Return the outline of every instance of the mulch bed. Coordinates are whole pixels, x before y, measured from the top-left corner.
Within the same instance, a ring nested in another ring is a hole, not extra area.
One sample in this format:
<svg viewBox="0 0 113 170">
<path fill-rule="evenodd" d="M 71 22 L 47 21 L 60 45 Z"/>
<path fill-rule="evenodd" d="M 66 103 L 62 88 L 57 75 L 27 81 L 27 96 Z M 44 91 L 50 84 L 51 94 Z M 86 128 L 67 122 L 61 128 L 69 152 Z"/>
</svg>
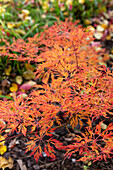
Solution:
<svg viewBox="0 0 113 170">
<path fill-rule="evenodd" d="M 88 168 L 87 164 L 84 164 L 81 162 L 76 161 L 74 155 L 69 159 L 65 159 L 64 161 L 64 155 L 63 151 L 56 151 L 57 160 L 53 160 L 50 158 L 46 157 L 46 156 L 43 152 L 43 157 L 40 158 L 38 162 L 36 162 L 34 158 L 28 154 L 25 154 L 25 149 L 26 147 L 25 142 L 26 142 L 29 140 L 24 137 L 21 136 L 16 139 L 18 142 L 18 144 L 13 148 L 8 150 L 3 156 L 7 159 L 9 156 L 13 158 L 14 162 L 14 165 L 12 169 L 13 170 L 113 170 L 113 157 L 112 159 L 108 159 L 105 163 L 105 161 L 98 161 L 95 163 L 92 162 L 90 166 Z M 65 128 L 63 128 L 56 132 L 55 133 L 56 139 L 57 139 L 64 142 L 64 143 L 68 145 L 69 142 L 71 137 L 68 137 L 68 133 Z M 8 147 L 11 140 L 8 140 L 6 143 L 7 147 Z M 8 170 L 8 168 L 5 169 Z M 87 166 L 87 169 L 86 168 Z"/>
</svg>

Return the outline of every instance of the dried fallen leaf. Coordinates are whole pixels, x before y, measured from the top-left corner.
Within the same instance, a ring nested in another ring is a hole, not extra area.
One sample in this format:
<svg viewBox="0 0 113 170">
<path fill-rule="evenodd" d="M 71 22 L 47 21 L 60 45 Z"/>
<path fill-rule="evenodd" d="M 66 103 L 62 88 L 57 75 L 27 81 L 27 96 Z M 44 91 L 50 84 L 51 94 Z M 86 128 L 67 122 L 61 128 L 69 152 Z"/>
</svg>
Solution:
<svg viewBox="0 0 113 170">
<path fill-rule="evenodd" d="M 103 37 L 103 33 L 101 32 L 95 32 L 94 35 L 95 38 L 99 40 Z"/>
<path fill-rule="evenodd" d="M 18 89 L 18 85 L 14 83 L 13 82 L 11 87 L 10 88 L 11 93 L 12 92 L 16 92 Z"/>
<path fill-rule="evenodd" d="M 14 27 L 15 25 L 15 23 L 8 22 L 7 25 L 7 26 L 9 29 Z"/>
<path fill-rule="evenodd" d="M 0 135 L 0 142 L 1 140 L 0 145 L 0 154 L 2 155 L 7 151 L 7 147 L 4 145 L 5 141 L 5 138 L 4 137 Z"/>
<path fill-rule="evenodd" d="M 31 64 L 27 63 L 26 62 L 25 67 L 27 70 L 31 70 L 34 71 L 35 69 Z"/>
<path fill-rule="evenodd" d="M 4 145 L 0 145 L 0 154 L 2 155 L 7 151 L 7 147 Z"/>
<path fill-rule="evenodd" d="M 35 78 L 35 76 L 32 70 L 28 70 L 23 73 L 23 77 L 27 80 L 30 80 Z"/>
<path fill-rule="evenodd" d="M 27 169 L 26 165 L 24 165 L 22 160 L 18 159 L 17 161 L 19 165 L 21 170 L 27 170 Z"/>
<path fill-rule="evenodd" d="M 17 28 L 21 26 L 22 24 L 22 22 L 15 22 L 15 28 Z"/>
<path fill-rule="evenodd" d="M 25 35 L 27 33 L 25 31 L 20 29 L 16 29 L 15 32 L 21 35 Z"/>
<path fill-rule="evenodd" d="M 110 40 L 111 39 L 111 35 L 110 34 L 106 36 L 106 40 Z"/>
<path fill-rule="evenodd" d="M 4 140 L 5 138 L 4 137 L 0 135 L 0 141 L 2 141 L 2 142 L 0 142 L 0 145 L 3 145 L 5 143 L 5 140 Z M 3 141 L 2 140 L 3 140 Z"/>
<path fill-rule="evenodd" d="M 92 22 L 88 19 L 86 19 L 85 22 L 86 25 L 90 25 L 91 23 Z"/>
<path fill-rule="evenodd" d="M 108 28 L 108 25 L 104 24 L 103 24 L 100 26 L 104 28 L 104 30 Z"/>
<path fill-rule="evenodd" d="M 113 48 L 111 51 L 111 54 L 113 54 Z"/>
<path fill-rule="evenodd" d="M 16 83 L 20 85 L 20 83 L 21 85 L 23 80 L 21 76 L 16 76 Z"/>
<path fill-rule="evenodd" d="M 13 167 L 13 160 L 10 156 L 9 159 L 5 159 L 4 157 L 0 156 L 0 168 L 2 168 L 2 170 L 3 170 L 8 167 L 10 169 L 14 168 Z"/>
<path fill-rule="evenodd" d="M 79 0 L 77 1 L 81 4 L 85 3 L 85 0 Z"/>
<path fill-rule="evenodd" d="M 2 88 L 2 94 L 5 94 L 6 93 L 6 89 L 4 88 L 9 88 L 10 86 L 10 82 L 6 79 L 2 80 L 2 84 L 1 82 Z"/>
<path fill-rule="evenodd" d="M 28 11 L 30 10 L 24 9 L 20 12 L 23 12 L 21 13 L 25 15 L 28 16 L 30 12 Z"/>
<path fill-rule="evenodd" d="M 32 86 L 35 86 L 36 84 L 36 82 L 31 80 L 26 83 Z"/>
<path fill-rule="evenodd" d="M 11 69 L 11 65 L 10 65 L 6 68 L 5 69 L 5 73 L 8 77 L 10 75 Z"/>
<path fill-rule="evenodd" d="M 22 84 L 19 89 L 20 90 L 22 90 L 27 91 L 31 89 L 31 85 L 26 83 L 24 84 Z"/>
<path fill-rule="evenodd" d="M 104 31 L 104 27 L 103 27 L 100 25 L 98 25 L 96 29 L 98 33 L 99 32 L 103 32 Z"/>
</svg>

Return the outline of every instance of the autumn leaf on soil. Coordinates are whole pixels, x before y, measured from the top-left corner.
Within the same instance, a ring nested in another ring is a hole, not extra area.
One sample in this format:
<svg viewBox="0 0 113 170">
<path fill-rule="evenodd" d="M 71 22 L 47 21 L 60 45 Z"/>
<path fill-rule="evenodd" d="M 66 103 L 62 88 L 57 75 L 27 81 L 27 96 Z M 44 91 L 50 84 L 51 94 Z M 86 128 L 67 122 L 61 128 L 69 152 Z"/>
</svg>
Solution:
<svg viewBox="0 0 113 170">
<path fill-rule="evenodd" d="M 4 137 L 0 135 L 0 141 L 3 141 L 1 142 L 0 143 L 0 145 L 2 145 L 6 142 L 2 140 L 6 139 Z"/>
<path fill-rule="evenodd" d="M 101 32 L 95 32 L 94 35 L 95 38 L 99 40 L 103 37 L 103 33 Z"/>
<path fill-rule="evenodd" d="M 23 162 L 23 161 L 19 159 L 17 161 L 21 169 L 22 170 L 27 170 L 26 164 L 25 166 Z"/>
<path fill-rule="evenodd" d="M 22 90 L 27 91 L 31 89 L 31 85 L 26 83 L 24 84 L 22 84 L 19 89 L 20 90 Z"/>
<path fill-rule="evenodd" d="M 2 84 L 1 82 L 2 88 L 2 94 L 5 94 L 6 92 L 6 88 L 9 88 L 10 86 L 10 82 L 6 79 L 2 80 Z"/>
<path fill-rule="evenodd" d="M 86 19 L 85 22 L 86 25 L 90 25 L 91 23 L 92 22 L 88 19 Z"/>
<path fill-rule="evenodd" d="M 85 3 L 85 0 L 79 0 L 77 1 L 81 4 Z"/>
<path fill-rule="evenodd" d="M 6 142 L 1 140 L 3 140 L 6 139 L 2 136 L 0 136 L 0 141 L 1 141 L 3 142 L 0 142 L 0 154 L 2 155 L 7 151 L 7 147 L 3 144 Z"/>
<path fill-rule="evenodd" d="M 27 80 L 34 79 L 35 77 L 35 76 L 32 70 L 28 70 L 23 73 L 23 77 Z"/>
<path fill-rule="evenodd" d="M 36 82 L 31 80 L 26 83 L 32 86 L 32 87 L 36 85 Z"/>
<path fill-rule="evenodd" d="M 15 32 L 21 35 L 25 35 L 26 33 L 24 30 L 18 29 L 16 30 L 15 31 Z"/>
<path fill-rule="evenodd" d="M 9 29 L 14 27 L 15 25 L 15 23 L 8 22 L 7 25 L 7 26 Z"/>
<path fill-rule="evenodd" d="M 29 70 L 34 71 L 35 69 L 31 64 L 27 63 L 26 62 L 25 67 L 28 71 Z"/>
<path fill-rule="evenodd" d="M 11 69 L 11 65 L 10 65 L 6 68 L 5 69 L 5 73 L 8 77 L 10 75 Z"/>
<path fill-rule="evenodd" d="M 10 156 L 9 159 L 5 159 L 4 157 L 0 156 L 0 168 L 2 168 L 2 170 L 3 170 L 8 167 L 10 169 L 14 168 L 13 167 L 13 160 Z"/>
<path fill-rule="evenodd" d="M 30 10 L 24 9 L 20 12 L 23 12 L 21 13 L 25 15 L 28 16 L 30 12 L 28 11 Z"/>
<path fill-rule="evenodd" d="M 20 85 L 20 83 L 21 85 L 23 80 L 21 76 L 16 76 L 16 83 Z"/>
<path fill-rule="evenodd" d="M 0 145 L 0 154 L 2 155 L 7 151 L 7 147 L 4 145 Z"/>
<path fill-rule="evenodd" d="M 16 92 L 18 89 L 18 85 L 14 83 L 13 82 L 11 87 L 10 88 L 11 93 L 12 92 Z"/>
</svg>

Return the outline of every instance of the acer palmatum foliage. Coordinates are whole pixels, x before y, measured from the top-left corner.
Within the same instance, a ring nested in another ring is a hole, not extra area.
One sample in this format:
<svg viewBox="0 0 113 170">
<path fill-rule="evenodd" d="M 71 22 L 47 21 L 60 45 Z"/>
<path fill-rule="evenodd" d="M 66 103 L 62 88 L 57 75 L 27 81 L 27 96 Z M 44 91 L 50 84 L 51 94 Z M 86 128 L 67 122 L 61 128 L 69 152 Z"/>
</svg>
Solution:
<svg viewBox="0 0 113 170">
<path fill-rule="evenodd" d="M 97 50 L 89 45 L 93 40 L 93 33 L 87 29 L 83 29 L 80 25 L 77 27 L 77 22 L 73 23 L 67 20 L 63 22 L 58 21 L 55 25 L 49 28 L 39 35 L 37 34 L 26 42 L 23 40 L 14 41 L 12 45 L 9 45 L 6 41 L 6 45 L 0 49 L 2 56 L 7 55 L 10 59 L 29 62 L 33 61 L 37 63 L 36 78 L 41 78 L 43 83 L 35 86 L 35 88 L 25 100 L 19 97 L 14 95 L 14 101 L 0 101 L 0 113 L 1 117 L 7 124 L 1 124 L 1 134 L 5 127 L 11 128 L 10 133 L 15 131 L 20 132 L 25 136 L 31 133 L 30 141 L 27 144 L 26 152 L 31 151 L 31 156 L 32 154 L 37 161 L 44 151 L 48 157 L 55 158 L 55 149 L 64 150 L 66 151 L 65 157 L 70 157 L 73 153 L 78 154 L 81 161 L 91 160 L 95 161 L 110 158 L 113 156 L 113 123 L 111 122 L 104 131 L 101 126 L 105 119 L 107 119 L 113 115 L 112 108 L 113 110 L 113 78 L 111 72 L 104 66 L 99 65 L 99 55 L 105 55 L 103 50 Z M 77 135 L 75 131 L 75 136 L 68 146 L 64 146 L 62 142 L 56 140 L 53 132 L 57 129 L 63 127 L 70 127 L 75 130 L 78 123 L 82 132 Z M 86 122 L 86 126 L 84 130 L 82 130 L 84 120 Z M 97 121 L 99 123 L 93 123 Z"/>
</svg>

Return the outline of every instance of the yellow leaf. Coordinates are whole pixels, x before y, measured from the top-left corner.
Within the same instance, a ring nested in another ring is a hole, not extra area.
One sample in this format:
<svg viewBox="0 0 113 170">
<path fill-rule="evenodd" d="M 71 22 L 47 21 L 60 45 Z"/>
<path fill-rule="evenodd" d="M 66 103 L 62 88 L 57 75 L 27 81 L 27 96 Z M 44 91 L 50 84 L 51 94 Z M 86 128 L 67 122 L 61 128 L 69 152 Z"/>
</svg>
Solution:
<svg viewBox="0 0 113 170">
<path fill-rule="evenodd" d="M 31 64 L 27 63 L 26 62 L 25 67 L 27 70 L 31 70 L 34 71 L 35 69 Z"/>
<path fill-rule="evenodd" d="M 8 22 L 7 25 L 8 28 L 13 28 L 15 25 L 15 23 Z"/>
<path fill-rule="evenodd" d="M 21 26 L 22 24 L 22 22 L 15 22 L 15 27 L 17 28 Z"/>
<path fill-rule="evenodd" d="M 106 38 L 106 40 L 110 40 L 111 39 L 111 35 L 107 35 Z"/>
<path fill-rule="evenodd" d="M 4 145 L 0 145 L 0 154 L 2 155 L 7 151 L 7 147 Z"/>
<path fill-rule="evenodd" d="M 32 70 L 28 70 L 23 73 L 23 77 L 27 80 L 34 79 L 35 77 L 35 76 Z"/>
<path fill-rule="evenodd" d="M 102 13 L 107 11 L 106 7 L 104 6 L 100 8 L 99 12 Z"/>
<path fill-rule="evenodd" d="M 11 65 L 9 65 L 8 68 L 5 68 L 5 73 L 8 77 L 10 75 L 11 69 Z"/>
<path fill-rule="evenodd" d="M 2 168 L 2 170 L 3 170 L 8 167 L 10 169 L 14 168 L 13 167 L 13 160 L 10 156 L 9 159 L 5 159 L 4 157 L 0 156 L 0 168 Z"/>
<path fill-rule="evenodd" d="M 24 14 L 26 16 L 28 16 L 30 12 L 28 11 L 30 10 L 24 9 L 21 11 L 23 15 Z"/>
<path fill-rule="evenodd" d="M 67 6 L 72 5 L 73 5 L 73 0 L 67 0 L 66 3 Z"/>
<path fill-rule="evenodd" d="M 77 1 L 81 4 L 85 3 L 85 0 L 79 0 Z"/>
<path fill-rule="evenodd" d="M 88 19 L 86 19 L 85 22 L 86 25 L 90 25 L 91 23 L 92 22 Z"/>
<path fill-rule="evenodd" d="M 111 54 L 113 54 L 113 48 L 111 51 Z"/>
<path fill-rule="evenodd" d="M 20 85 L 20 83 L 21 85 L 23 80 L 21 76 L 16 76 L 16 83 Z"/>
<path fill-rule="evenodd" d="M 26 83 L 29 84 L 31 86 L 35 86 L 36 84 L 36 82 L 31 80 Z"/>
<path fill-rule="evenodd" d="M 61 11 L 63 11 L 65 10 L 65 6 L 61 6 L 60 10 L 61 8 Z"/>
<path fill-rule="evenodd" d="M 64 11 L 66 12 L 63 12 L 64 16 L 67 16 L 68 15 L 68 11 Z"/>
<path fill-rule="evenodd" d="M 11 93 L 12 92 L 16 92 L 18 89 L 18 85 L 14 83 L 13 82 L 11 87 L 10 88 Z"/>
<path fill-rule="evenodd" d="M 104 24 L 100 25 L 105 29 L 109 28 L 108 27 L 108 25 Z"/>
<path fill-rule="evenodd" d="M 15 32 L 22 35 L 25 35 L 27 33 L 25 31 L 20 29 L 16 29 Z"/>
<path fill-rule="evenodd" d="M 3 145 L 5 143 L 5 140 L 3 139 L 6 139 L 4 137 L 0 135 L 0 142 L 1 141 L 0 143 L 0 145 Z M 3 142 L 2 139 L 3 140 L 4 140 Z"/>
</svg>

